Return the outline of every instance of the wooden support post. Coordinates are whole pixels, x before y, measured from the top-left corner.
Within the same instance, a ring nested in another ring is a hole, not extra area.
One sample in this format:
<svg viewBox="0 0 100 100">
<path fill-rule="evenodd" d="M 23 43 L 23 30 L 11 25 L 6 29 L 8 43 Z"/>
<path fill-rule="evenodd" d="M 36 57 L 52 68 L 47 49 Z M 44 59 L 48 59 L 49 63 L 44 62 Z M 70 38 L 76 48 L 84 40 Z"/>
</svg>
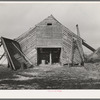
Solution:
<svg viewBox="0 0 100 100">
<path fill-rule="evenodd" d="M 5 52 L 6 53 L 8 62 L 11 67 L 12 64 L 13 69 L 16 70 L 11 58 L 9 54 L 8 50 L 4 41 L 2 37 L 1 40 L 2 41 Z M 7 55 L 7 54 L 8 54 L 9 55 Z"/>
<path fill-rule="evenodd" d="M 79 41 L 76 41 L 77 45 L 81 58 L 82 62 L 80 63 L 84 63 L 84 54 L 82 46 L 82 39 L 80 38 Z M 76 26 L 77 31 L 77 35 L 80 37 L 80 34 L 78 24 Z M 79 44 L 80 44 L 80 45 L 79 46 Z"/>
<path fill-rule="evenodd" d="M 50 54 L 50 66 L 52 64 L 52 60 L 51 53 Z"/>
<path fill-rule="evenodd" d="M 63 48 L 61 48 L 60 59 L 60 63 L 62 67 L 63 65 L 62 56 L 63 52 Z"/>
<path fill-rule="evenodd" d="M 0 44 L 0 48 L 2 45 L 3 44 Z"/>
<path fill-rule="evenodd" d="M 2 42 L 0 40 L 0 48 L 2 46 Z"/>
<path fill-rule="evenodd" d="M 80 31 L 79 33 L 78 23 L 76 26 L 77 32 L 77 34 L 80 38 Z"/>
<path fill-rule="evenodd" d="M 78 43 L 78 41 L 76 41 L 78 51 L 79 51 L 81 59 L 82 59 L 82 61 L 80 65 L 85 62 L 84 61 L 84 60 L 82 52 Z"/>
<path fill-rule="evenodd" d="M 97 51 L 96 50 L 84 41 L 82 41 L 82 44 L 86 47 L 93 52 Z"/>
<path fill-rule="evenodd" d="M 4 52 L 2 56 L 1 54 L 0 61 L 2 59 L 5 54 Z"/>
<path fill-rule="evenodd" d="M 77 40 L 73 38 L 73 42 L 72 51 L 72 66 L 74 66 L 74 55 L 76 47 L 78 50 L 82 61 L 81 61 L 80 65 L 83 64 L 84 66 L 84 60 L 81 49 L 80 48 L 79 44 Z"/>
<path fill-rule="evenodd" d="M 74 44 L 75 46 L 74 39 L 73 37 L 72 44 L 72 67 L 74 64 L 73 59 L 74 61 L 74 54 L 75 48 Z"/>
</svg>

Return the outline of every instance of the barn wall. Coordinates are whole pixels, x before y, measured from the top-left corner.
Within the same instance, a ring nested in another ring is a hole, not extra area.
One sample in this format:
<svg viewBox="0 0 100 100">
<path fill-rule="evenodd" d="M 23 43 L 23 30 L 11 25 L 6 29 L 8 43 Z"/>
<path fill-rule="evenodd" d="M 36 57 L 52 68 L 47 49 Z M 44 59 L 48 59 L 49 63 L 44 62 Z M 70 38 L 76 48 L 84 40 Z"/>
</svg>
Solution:
<svg viewBox="0 0 100 100">
<path fill-rule="evenodd" d="M 37 35 L 36 39 L 37 37 L 37 47 L 61 47 L 62 32 L 62 28 L 60 24 L 55 20 L 51 17 L 53 16 L 51 16 L 49 17 L 37 25 L 38 29 L 38 31 L 36 35 Z M 48 23 L 51 24 L 53 25 L 48 25 Z"/>
<path fill-rule="evenodd" d="M 23 52 L 33 64 L 36 64 L 37 62 L 37 56 L 36 43 L 36 27 L 35 29 L 30 31 L 25 35 L 18 38 L 17 40 L 19 43 Z M 23 37 L 24 37 L 24 38 L 23 39 Z"/>
<path fill-rule="evenodd" d="M 84 62 L 84 58 L 81 57 L 83 56 L 83 50 L 82 46 L 81 41 L 80 39 L 77 39 L 77 43 L 79 47 L 75 49 L 74 58 L 74 63 L 81 63 L 82 62 L 82 58 L 83 59 Z"/>
<path fill-rule="evenodd" d="M 81 39 L 78 37 L 76 37 L 78 36 L 72 33 L 74 32 L 72 32 L 68 29 L 65 27 L 63 27 L 62 38 L 62 59 L 61 57 L 62 61 L 63 64 L 69 63 L 72 63 L 72 60 L 73 54 L 74 56 L 73 62 L 76 63 L 81 63 L 82 59 L 80 55 L 81 52 L 81 55 L 83 55 L 83 49 L 82 51 L 81 41 L 80 43 Z M 75 39 L 78 40 L 79 49 L 76 48 L 74 51 L 74 54 L 73 53 L 73 38 L 77 38 Z M 80 52 L 79 51 L 80 48 Z"/>
<path fill-rule="evenodd" d="M 70 63 L 71 63 L 72 55 L 72 36 L 66 28 L 64 28 L 62 34 L 62 58 L 61 59 L 63 64 Z"/>
<path fill-rule="evenodd" d="M 73 63 L 76 64 L 81 63 L 81 59 L 80 54 L 78 50 L 79 49 L 75 49 L 74 53 L 75 51 L 74 56 Z"/>
<path fill-rule="evenodd" d="M 62 37 L 62 29 L 61 24 L 60 24 L 53 18 L 51 17 L 53 16 L 49 16 L 49 17 L 38 24 L 37 24 L 35 28 L 31 29 L 16 39 L 19 43 L 23 52 L 29 59 L 33 64 L 36 64 L 37 62 L 37 48 L 51 48 L 49 47 L 54 48 L 52 47 L 56 48 L 56 47 L 58 48 L 62 46 L 61 42 L 62 40 L 61 41 Z M 52 23 L 51 27 L 50 24 L 48 27 L 47 23 Z"/>
<path fill-rule="evenodd" d="M 36 36 L 37 40 L 37 47 L 61 47 L 61 40 L 62 36 L 61 33 L 62 35 L 61 29 L 62 31 L 61 27 L 57 26 L 38 26 L 39 30 L 37 33 L 37 38 Z"/>
</svg>

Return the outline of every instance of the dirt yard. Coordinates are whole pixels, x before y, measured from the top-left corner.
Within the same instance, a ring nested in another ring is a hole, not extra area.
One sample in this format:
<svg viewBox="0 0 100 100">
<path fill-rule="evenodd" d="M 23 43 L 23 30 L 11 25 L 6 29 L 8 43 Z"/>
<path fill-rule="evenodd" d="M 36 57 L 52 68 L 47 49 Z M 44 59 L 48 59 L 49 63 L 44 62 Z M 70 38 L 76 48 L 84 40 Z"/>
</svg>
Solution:
<svg viewBox="0 0 100 100">
<path fill-rule="evenodd" d="M 7 66 L 0 66 L 0 89 L 10 89 L 8 90 L 15 89 L 100 89 L 100 65 L 99 63 L 97 64 L 85 64 L 85 66 L 76 67 L 72 67 L 64 66 L 63 67 L 59 65 L 45 66 L 37 66 L 33 68 L 22 70 L 17 71 L 13 71 L 7 68 L 5 67 Z"/>
</svg>

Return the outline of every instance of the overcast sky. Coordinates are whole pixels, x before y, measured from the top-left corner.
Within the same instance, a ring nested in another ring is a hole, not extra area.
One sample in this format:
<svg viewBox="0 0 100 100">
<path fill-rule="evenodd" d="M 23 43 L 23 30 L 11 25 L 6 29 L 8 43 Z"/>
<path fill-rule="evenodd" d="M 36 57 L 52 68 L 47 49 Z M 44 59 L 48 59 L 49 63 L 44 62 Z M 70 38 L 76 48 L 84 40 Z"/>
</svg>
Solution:
<svg viewBox="0 0 100 100">
<path fill-rule="evenodd" d="M 56 19 L 68 28 L 75 33 L 76 33 L 76 24 L 79 24 L 79 28 L 80 30 L 81 36 L 85 41 L 96 49 L 99 47 L 100 47 L 100 3 L 67 3 L 69 2 L 65 3 L 48 3 L 50 2 L 44 3 L 38 3 L 32 2 L 34 3 L 0 3 L 0 36 L 2 36 L 13 39 L 19 36 L 30 28 L 35 26 L 38 23 L 47 17 L 52 14 Z M 88 52 L 87 50 L 86 52 Z"/>
</svg>

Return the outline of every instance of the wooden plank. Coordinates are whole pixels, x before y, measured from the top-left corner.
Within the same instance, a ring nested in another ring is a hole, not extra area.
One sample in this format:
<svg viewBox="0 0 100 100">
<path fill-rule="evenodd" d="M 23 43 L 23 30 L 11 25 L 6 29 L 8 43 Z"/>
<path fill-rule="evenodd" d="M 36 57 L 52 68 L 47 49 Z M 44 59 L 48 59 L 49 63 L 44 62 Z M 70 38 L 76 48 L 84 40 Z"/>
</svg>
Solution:
<svg viewBox="0 0 100 100">
<path fill-rule="evenodd" d="M 84 57 L 83 54 L 84 56 L 82 45 L 80 40 L 80 42 L 76 41 L 77 47 L 80 55 L 81 61 L 81 63 L 84 63 Z M 80 44 L 80 45 L 79 46 L 79 44 Z"/>
<path fill-rule="evenodd" d="M 34 32 L 34 34 L 32 33 L 33 34 L 28 33 L 30 34 L 26 36 L 28 37 L 22 38 L 24 39 L 19 42 L 21 46 L 22 50 L 24 53 L 32 63 L 33 64 L 37 63 L 36 62 L 36 58 L 37 60 L 36 55 L 37 53 L 33 51 L 36 51 L 35 47 L 36 49 L 36 36 Z"/>
<path fill-rule="evenodd" d="M 1 37 L 0 39 L 0 48 L 2 46 Z"/>
<path fill-rule="evenodd" d="M 2 45 L 3 44 L 0 44 L 0 48 Z"/>
<path fill-rule="evenodd" d="M 77 64 L 82 62 L 82 60 L 79 53 L 78 49 L 76 48 L 74 52 L 74 56 L 73 61 L 74 64 Z"/>
<path fill-rule="evenodd" d="M 31 28 L 27 31 L 21 35 L 17 38 L 15 39 L 18 43 L 19 42 L 25 39 L 29 36 L 31 37 L 31 35 L 35 35 L 35 30 L 36 32 L 37 27 L 33 27 L 35 28 Z"/>
<path fill-rule="evenodd" d="M 1 41 L 2 41 L 5 52 L 7 56 L 7 58 L 11 68 L 15 70 L 16 70 L 16 69 L 13 62 L 8 50 L 6 44 L 4 40 L 5 39 L 1 37 Z"/>
<path fill-rule="evenodd" d="M 37 47 L 61 47 L 62 45 L 62 40 L 60 39 L 37 39 Z"/>
<path fill-rule="evenodd" d="M 93 52 L 97 51 L 91 46 L 84 41 L 82 41 L 82 44 L 86 47 Z"/>
<path fill-rule="evenodd" d="M 81 57 L 82 62 L 81 60 L 82 65 L 84 62 L 84 54 L 82 44 L 82 39 L 77 39 L 76 43 Z M 77 30 L 77 34 L 80 38 L 80 33 L 79 29 L 78 24 L 76 26 Z"/>
<path fill-rule="evenodd" d="M 5 53 L 4 52 L 2 56 L 1 54 L 0 60 L 4 57 Z"/>
<path fill-rule="evenodd" d="M 83 62 L 82 55 L 80 50 L 81 50 L 78 44 L 77 40 L 74 40 L 73 38 L 73 42 L 72 55 L 72 64 L 73 64 L 77 63 L 75 64 L 82 63 Z"/>
<path fill-rule="evenodd" d="M 26 53 L 30 52 L 30 51 L 36 47 L 36 44 L 33 45 L 33 44 L 29 46 L 27 46 L 27 45 L 23 47 L 21 46 L 23 52 Z"/>
<path fill-rule="evenodd" d="M 25 58 L 30 64 L 31 66 L 32 64 L 30 61 L 20 49 L 12 42 L 12 43 L 14 46 L 20 53 L 24 58 L 25 56 Z"/>
</svg>

